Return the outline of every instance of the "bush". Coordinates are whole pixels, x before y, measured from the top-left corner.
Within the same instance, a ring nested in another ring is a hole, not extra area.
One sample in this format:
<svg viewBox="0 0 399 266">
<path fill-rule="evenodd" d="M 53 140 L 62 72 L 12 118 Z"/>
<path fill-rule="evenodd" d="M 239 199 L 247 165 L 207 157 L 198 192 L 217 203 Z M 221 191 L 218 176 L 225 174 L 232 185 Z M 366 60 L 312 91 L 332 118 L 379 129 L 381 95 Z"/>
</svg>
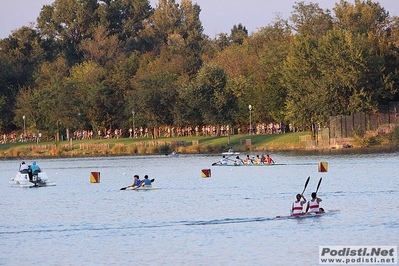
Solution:
<svg viewBox="0 0 399 266">
<path fill-rule="evenodd" d="M 399 144 L 399 125 L 395 125 L 395 126 L 392 131 L 389 135 L 389 141 L 394 144 Z"/>
<path fill-rule="evenodd" d="M 162 145 L 158 147 L 158 151 L 156 151 L 162 154 L 169 154 L 171 152 L 171 148 L 167 145 Z"/>
</svg>

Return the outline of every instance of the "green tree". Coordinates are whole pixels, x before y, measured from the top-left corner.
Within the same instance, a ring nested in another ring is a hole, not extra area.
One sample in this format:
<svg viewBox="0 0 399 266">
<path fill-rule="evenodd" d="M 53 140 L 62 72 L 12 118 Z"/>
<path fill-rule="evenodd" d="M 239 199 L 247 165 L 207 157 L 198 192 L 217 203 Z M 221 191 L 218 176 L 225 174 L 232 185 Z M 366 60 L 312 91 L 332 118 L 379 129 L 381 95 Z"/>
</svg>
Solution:
<svg viewBox="0 0 399 266">
<path fill-rule="evenodd" d="M 14 108 L 8 108 L 15 105 L 17 96 L 21 87 L 34 87 L 35 82 L 34 77 L 35 72 L 39 65 L 46 61 L 53 59 L 53 51 L 52 41 L 44 39 L 33 29 L 24 26 L 14 32 L 5 39 L 0 40 L 0 109 L 2 109 L 2 120 L 0 128 L 5 131 L 9 131 L 16 128 L 12 121 L 14 116 Z M 16 119 L 18 126 L 20 119 Z"/>
<path fill-rule="evenodd" d="M 2 116 L 0 120 L 0 132 L 8 133 L 13 127 L 12 122 L 14 116 L 13 111 L 10 107 L 14 105 L 14 102 L 16 97 L 17 89 L 13 89 L 13 85 L 16 85 L 16 75 L 11 64 L 8 61 L 4 53 L 3 54 L 0 49 L 0 112 Z"/>
<path fill-rule="evenodd" d="M 114 35 L 110 36 L 107 31 L 103 26 L 99 26 L 94 30 L 93 38 L 87 39 L 82 40 L 80 47 L 86 61 L 93 61 L 102 66 L 107 66 L 108 64 L 110 69 L 116 64 L 123 60 L 124 54 L 123 56 L 121 44 L 119 43 L 118 38 Z"/>
<path fill-rule="evenodd" d="M 332 17 L 328 9 L 324 10 L 319 7 L 319 4 L 315 3 L 306 4 L 303 0 L 302 2 L 295 3 L 290 19 L 292 22 L 292 27 L 294 31 L 301 35 L 312 36 L 323 36 L 326 32 L 332 28 Z"/>
<path fill-rule="evenodd" d="M 173 110 L 177 96 L 177 92 L 174 85 L 177 75 L 165 72 L 157 71 L 155 72 L 149 72 L 146 74 L 143 73 L 140 77 L 136 77 L 136 81 L 135 81 L 137 88 L 134 94 L 131 95 L 131 101 L 130 106 L 133 106 L 135 111 L 140 118 L 141 126 L 150 128 L 153 138 L 157 138 L 157 128 L 162 125 L 169 125 L 173 124 Z"/>
<path fill-rule="evenodd" d="M 202 117 L 203 123 L 217 125 L 217 134 L 220 134 L 220 125 L 233 123 L 233 119 L 237 106 L 237 98 L 229 88 L 227 88 L 227 77 L 225 71 L 221 68 L 213 64 L 205 64 L 201 69 L 198 74 L 195 81 L 195 85 L 186 87 L 186 91 L 182 95 L 189 104 L 193 110 L 198 110 Z"/>
<path fill-rule="evenodd" d="M 320 72 L 317 68 L 317 62 L 314 54 L 317 49 L 317 39 L 300 35 L 295 37 L 283 68 L 282 77 L 283 86 L 287 89 L 287 98 L 286 102 L 287 114 L 287 120 L 292 122 L 294 126 L 298 126 L 304 128 L 308 127 L 315 122 L 318 114 L 321 101 L 318 92 L 317 82 L 320 78 Z"/>
<path fill-rule="evenodd" d="M 53 63 L 43 63 L 36 77 L 36 87 L 32 88 L 28 87 L 24 87 L 20 92 L 17 103 L 16 118 L 26 114 L 27 120 L 36 132 L 42 132 L 46 134 L 55 136 L 57 141 L 59 138 L 60 130 L 63 122 L 67 119 L 70 107 L 67 103 L 71 101 L 68 92 L 69 88 L 66 83 L 65 77 L 67 77 L 68 71 L 66 61 L 60 57 Z"/>
<path fill-rule="evenodd" d="M 258 107 L 255 113 L 255 117 L 259 116 L 259 122 L 287 122 L 285 118 L 285 112 L 286 90 L 281 81 L 284 63 L 290 49 L 292 38 L 292 34 L 291 29 L 288 25 L 288 21 L 277 17 L 275 21 L 266 27 L 262 28 L 248 40 L 249 45 L 254 54 L 257 55 L 257 71 L 254 71 L 255 75 L 255 82 L 253 98 L 258 101 L 253 104 Z"/>
<path fill-rule="evenodd" d="M 129 40 L 135 41 L 138 36 L 138 32 L 144 28 L 143 22 L 152 14 L 153 9 L 152 9 L 148 0 L 104 0 L 99 3 L 98 11 L 100 23 L 102 25 L 106 28 L 110 35 L 118 37 L 119 41 L 123 42 L 123 43 Z"/>
<path fill-rule="evenodd" d="M 159 52 L 163 46 L 169 42 L 171 35 L 180 35 L 185 42 L 186 46 L 191 49 L 193 54 L 198 54 L 200 52 L 201 42 L 203 39 L 203 29 L 202 24 L 199 18 L 200 12 L 200 7 L 196 4 L 192 4 L 192 0 L 182 0 L 180 5 L 173 0 L 159 0 L 158 5 L 153 14 L 150 16 L 145 25 L 145 29 L 140 33 L 140 37 L 147 41 L 154 51 Z"/>
<path fill-rule="evenodd" d="M 355 0 L 353 4 L 343 0 L 340 0 L 340 2 L 335 4 L 333 11 L 335 12 L 336 24 L 341 28 L 349 31 L 355 34 L 365 34 L 372 33 L 374 37 L 378 37 L 378 33 L 382 33 L 384 32 L 388 22 L 389 14 L 378 2 L 374 2 L 370 0 L 363 1 Z"/>
<path fill-rule="evenodd" d="M 317 60 L 319 69 L 322 74 L 323 88 L 328 92 L 329 96 L 328 109 L 333 115 L 342 114 L 351 114 L 357 112 L 377 112 L 380 99 L 392 99 L 397 90 L 392 87 L 392 76 L 386 76 L 384 73 L 385 63 L 384 58 L 377 56 L 373 43 L 365 35 L 356 35 L 347 31 L 338 29 L 329 32 L 326 36 L 321 39 L 319 46 Z"/>
<path fill-rule="evenodd" d="M 237 27 L 237 25 L 234 25 L 231 31 L 230 39 L 232 43 L 243 44 L 244 40 L 248 37 L 248 31 L 245 26 L 243 26 L 240 22 Z"/>
<path fill-rule="evenodd" d="M 56 40 L 64 56 L 68 61 L 70 65 L 81 60 L 81 55 L 79 52 L 79 46 L 83 39 L 91 38 L 93 33 L 99 22 L 99 18 L 97 10 L 99 6 L 98 0 L 57 0 L 51 5 L 44 5 L 37 20 L 37 27 L 42 37 L 52 40 Z"/>
</svg>

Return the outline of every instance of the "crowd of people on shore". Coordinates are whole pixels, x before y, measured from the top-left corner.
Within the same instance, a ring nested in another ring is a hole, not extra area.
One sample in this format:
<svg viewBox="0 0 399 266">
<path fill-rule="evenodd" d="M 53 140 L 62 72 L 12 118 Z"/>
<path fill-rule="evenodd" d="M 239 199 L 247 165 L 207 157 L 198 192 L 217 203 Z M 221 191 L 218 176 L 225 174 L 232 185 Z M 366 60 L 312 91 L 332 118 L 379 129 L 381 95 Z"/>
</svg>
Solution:
<svg viewBox="0 0 399 266">
<path fill-rule="evenodd" d="M 288 132 L 293 132 L 294 129 L 290 125 L 286 125 L 279 123 L 259 123 L 247 127 L 246 130 L 239 127 L 235 128 L 229 125 L 221 125 L 218 129 L 215 125 L 191 126 L 178 127 L 172 126 L 164 126 L 156 128 L 158 137 L 174 137 L 207 136 L 215 136 L 219 135 L 223 136 L 227 136 L 231 134 L 242 134 L 250 132 L 253 134 L 280 134 Z M 127 129 L 120 128 L 94 131 L 95 130 L 77 130 L 71 133 L 67 132 L 61 135 L 61 140 L 85 140 L 97 138 L 103 138 L 107 139 L 116 138 L 147 138 L 155 134 L 147 127 L 140 126 L 135 128 L 131 127 Z M 0 143 L 30 142 L 39 142 L 42 138 L 42 133 L 35 134 L 28 132 L 18 134 L 15 132 L 0 135 Z"/>
<path fill-rule="evenodd" d="M 42 138 L 42 133 L 38 133 L 37 135 L 34 133 L 23 133 L 19 134 L 19 139 L 16 132 L 13 132 L 9 134 L 5 134 L 0 135 L 0 143 L 4 144 L 7 143 L 16 143 L 17 141 L 20 142 L 40 142 Z"/>
</svg>

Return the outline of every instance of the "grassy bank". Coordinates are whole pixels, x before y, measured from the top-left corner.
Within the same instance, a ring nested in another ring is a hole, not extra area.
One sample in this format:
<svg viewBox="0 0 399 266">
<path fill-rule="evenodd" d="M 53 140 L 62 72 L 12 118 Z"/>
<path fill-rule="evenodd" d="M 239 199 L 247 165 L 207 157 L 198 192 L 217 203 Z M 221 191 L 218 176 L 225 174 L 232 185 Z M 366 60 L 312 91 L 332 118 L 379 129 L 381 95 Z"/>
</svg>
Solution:
<svg viewBox="0 0 399 266">
<path fill-rule="evenodd" d="M 6 143 L 0 145 L 0 158 L 6 158 L 67 157 L 101 156 L 114 155 L 124 155 L 169 154 L 174 150 L 180 153 L 219 153 L 227 151 L 230 146 L 236 151 L 263 151 L 292 150 L 305 149 L 304 143 L 300 141 L 300 137 L 309 134 L 308 132 L 300 132 L 275 135 L 270 134 L 258 135 L 237 135 L 214 137 L 187 137 L 159 138 L 155 140 L 148 138 L 93 139 L 91 140 L 79 140 L 55 142 L 53 141 L 48 141 L 37 143 L 28 142 Z"/>
</svg>

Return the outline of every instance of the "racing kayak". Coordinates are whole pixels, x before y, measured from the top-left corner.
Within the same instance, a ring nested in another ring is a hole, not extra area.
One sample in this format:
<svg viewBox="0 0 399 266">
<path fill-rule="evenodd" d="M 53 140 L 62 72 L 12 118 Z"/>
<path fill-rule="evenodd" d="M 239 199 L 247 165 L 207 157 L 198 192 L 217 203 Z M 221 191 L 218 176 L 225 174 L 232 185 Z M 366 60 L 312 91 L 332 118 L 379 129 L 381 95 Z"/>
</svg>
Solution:
<svg viewBox="0 0 399 266">
<path fill-rule="evenodd" d="M 222 164 L 219 162 L 212 164 L 212 166 L 247 166 L 247 167 L 251 166 L 255 166 L 259 167 L 268 166 L 285 165 L 287 164 L 266 164 L 268 163 L 264 164 L 230 164 L 232 163 L 228 164 Z"/>
<path fill-rule="evenodd" d="M 326 215 L 328 215 L 340 212 L 340 210 L 328 210 L 324 212 L 309 213 L 305 213 L 293 216 L 294 215 L 282 216 L 277 216 L 274 218 L 279 219 L 290 219 L 305 218 L 316 217 Z"/>
<path fill-rule="evenodd" d="M 120 190 L 148 190 L 161 189 L 159 188 L 152 187 L 152 185 L 148 186 L 148 185 L 146 186 L 139 186 L 141 187 L 135 186 L 128 186 L 120 188 Z M 151 179 L 151 185 L 155 180 L 156 179 Z"/>
<path fill-rule="evenodd" d="M 149 190 L 158 190 L 162 189 L 160 187 L 144 186 L 139 187 L 135 186 L 133 187 L 128 187 L 124 190 L 146 190 L 144 191 Z"/>
</svg>

